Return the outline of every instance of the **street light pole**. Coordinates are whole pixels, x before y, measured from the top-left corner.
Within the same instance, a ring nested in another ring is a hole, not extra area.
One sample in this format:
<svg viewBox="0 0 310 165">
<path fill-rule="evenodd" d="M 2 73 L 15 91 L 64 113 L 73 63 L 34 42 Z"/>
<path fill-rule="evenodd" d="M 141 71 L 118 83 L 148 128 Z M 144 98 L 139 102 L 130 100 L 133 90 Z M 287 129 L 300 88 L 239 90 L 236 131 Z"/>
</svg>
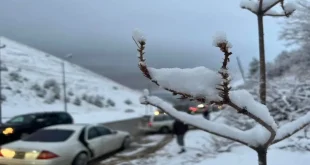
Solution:
<svg viewBox="0 0 310 165">
<path fill-rule="evenodd" d="M 2 124 L 2 100 L 3 102 L 2 98 L 3 100 L 2 95 L 2 74 L 1 76 L 2 70 L 2 66 L 1 53 L 1 49 L 5 48 L 7 46 L 5 45 L 1 45 L 1 40 L 0 43 L 0 124 Z"/>
<path fill-rule="evenodd" d="M 64 107 L 64 111 L 67 112 L 67 100 L 66 85 L 66 81 L 65 66 L 65 60 L 63 60 L 62 63 L 62 76 L 63 84 L 62 82 L 63 86 L 63 95 Z M 68 59 L 71 58 L 72 58 L 72 54 L 68 54 L 64 57 Z"/>
</svg>

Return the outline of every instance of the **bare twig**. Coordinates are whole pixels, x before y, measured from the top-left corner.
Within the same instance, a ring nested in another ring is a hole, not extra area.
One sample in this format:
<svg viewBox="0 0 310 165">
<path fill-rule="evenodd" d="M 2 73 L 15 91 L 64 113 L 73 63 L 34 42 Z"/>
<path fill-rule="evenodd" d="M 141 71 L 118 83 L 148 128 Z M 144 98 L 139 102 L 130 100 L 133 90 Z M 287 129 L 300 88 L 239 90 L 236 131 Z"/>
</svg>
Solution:
<svg viewBox="0 0 310 165">
<path fill-rule="evenodd" d="M 139 53 L 139 67 L 144 76 L 150 80 L 155 84 L 158 86 L 160 86 L 160 85 L 157 81 L 152 78 L 145 61 L 144 57 L 145 41 L 138 41 L 138 45 L 138 49 L 137 49 Z M 191 101 L 195 100 L 199 102 L 204 103 L 206 102 L 206 99 L 202 97 L 195 97 L 189 94 L 180 92 L 167 88 L 164 87 L 164 89 L 170 92 L 174 95 L 180 95 L 181 97 L 181 99 L 190 99 Z M 135 41 L 134 39 L 135 43 L 137 43 L 136 41 Z"/>
<path fill-rule="evenodd" d="M 290 12 L 286 13 L 264 13 L 264 16 L 278 17 L 283 17 L 284 16 L 288 17 L 294 12 Z"/>
<path fill-rule="evenodd" d="M 271 143 L 273 144 L 277 143 L 291 136 L 297 132 L 301 130 L 310 124 L 310 123 L 306 123 L 302 125 L 297 129 L 292 132 L 293 133 L 287 134 L 287 135 L 282 137 L 278 139 L 276 139 Z"/>
</svg>

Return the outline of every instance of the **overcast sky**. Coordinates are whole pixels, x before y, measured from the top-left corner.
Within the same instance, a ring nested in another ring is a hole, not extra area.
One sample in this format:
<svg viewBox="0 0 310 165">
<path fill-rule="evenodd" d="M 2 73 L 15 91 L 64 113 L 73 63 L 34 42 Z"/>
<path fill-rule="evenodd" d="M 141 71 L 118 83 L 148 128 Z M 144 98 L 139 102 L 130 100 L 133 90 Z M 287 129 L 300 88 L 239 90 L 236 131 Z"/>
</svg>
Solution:
<svg viewBox="0 0 310 165">
<path fill-rule="evenodd" d="M 198 0 L 192 1 L 186 0 L 72 0 L 1 0 L 0 11 L 0 34 L 12 39 L 29 45 L 55 55 L 62 56 L 68 53 L 74 53 L 72 61 L 120 82 L 135 88 L 143 88 L 146 82 L 138 71 L 136 53 L 136 47 L 131 38 L 132 30 L 136 28 L 142 29 L 147 37 L 146 57 L 150 65 L 157 67 L 191 67 L 201 65 L 215 69 L 219 68 L 222 55 L 216 48 L 212 47 L 212 35 L 218 31 L 224 31 L 233 45 L 234 56 L 238 55 L 245 68 L 254 56 L 258 58 L 257 20 L 253 14 L 239 8 L 239 0 Z M 270 61 L 284 48 L 283 43 L 277 40 L 281 19 L 275 18 L 265 18 L 266 58 Z M 232 56 L 231 69 L 237 72 L 236 59 Z"/>
</svg>

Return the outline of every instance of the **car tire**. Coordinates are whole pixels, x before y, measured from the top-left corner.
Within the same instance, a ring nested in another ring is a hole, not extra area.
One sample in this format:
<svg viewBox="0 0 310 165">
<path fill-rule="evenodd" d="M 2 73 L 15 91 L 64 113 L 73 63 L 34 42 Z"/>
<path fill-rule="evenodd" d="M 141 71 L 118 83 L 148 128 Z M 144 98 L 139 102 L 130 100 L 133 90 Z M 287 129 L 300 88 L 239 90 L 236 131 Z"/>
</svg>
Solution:
<svg viewBox="0 0 310 165">
<path fill-rule="evenodd" d="M 73 165 L 87 165 L 89 161 L 89 158 L 87 154 L 83 152 L 81 153 L 79 153 L 75 158 L 72 164 Z"/>
<path fill-rule="evenodd" d="M 169 128 L 165 126 L 165 127 L 160 128 L 160 131 L 159 132 L 163 134 L 167 134 L 171 132 Z"/>
<path fill-rule="evenodd" d="M 131 138 L 128 136 L 126 136 L 123 141 L 121 149 L 123 150 L 129 148 L 131 143 Z"/>
</svg>

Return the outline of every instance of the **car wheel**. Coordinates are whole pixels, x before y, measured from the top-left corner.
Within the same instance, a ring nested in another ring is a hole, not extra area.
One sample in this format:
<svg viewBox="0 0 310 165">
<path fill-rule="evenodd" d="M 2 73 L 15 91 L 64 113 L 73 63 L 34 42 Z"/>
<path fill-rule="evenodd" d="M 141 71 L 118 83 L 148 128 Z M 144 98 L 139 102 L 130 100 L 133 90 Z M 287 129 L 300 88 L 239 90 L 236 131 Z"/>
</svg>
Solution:
<svg viewBox="0 0 310 165">
<path fill-rule="evenodd" d="M 122 147 L 120 148 L 125 149 L 126 149 L 130 147 L 131 141 L 130 137 L 125 137 L 123 141 Z"/>
<path fill-rule="evenodd" d="M 160 133 L 166 134 L 170 133 L 170 129 L 167 127 L 163 127 L 160 129 Z"/>
<path fill-rule="evenodd" d="M 87 165 L 89 161 L 89 158 L 87 154 L 85 153 L 79 153 L 75 158 L 72 164 L 73 165 Z"/>
</svg>

